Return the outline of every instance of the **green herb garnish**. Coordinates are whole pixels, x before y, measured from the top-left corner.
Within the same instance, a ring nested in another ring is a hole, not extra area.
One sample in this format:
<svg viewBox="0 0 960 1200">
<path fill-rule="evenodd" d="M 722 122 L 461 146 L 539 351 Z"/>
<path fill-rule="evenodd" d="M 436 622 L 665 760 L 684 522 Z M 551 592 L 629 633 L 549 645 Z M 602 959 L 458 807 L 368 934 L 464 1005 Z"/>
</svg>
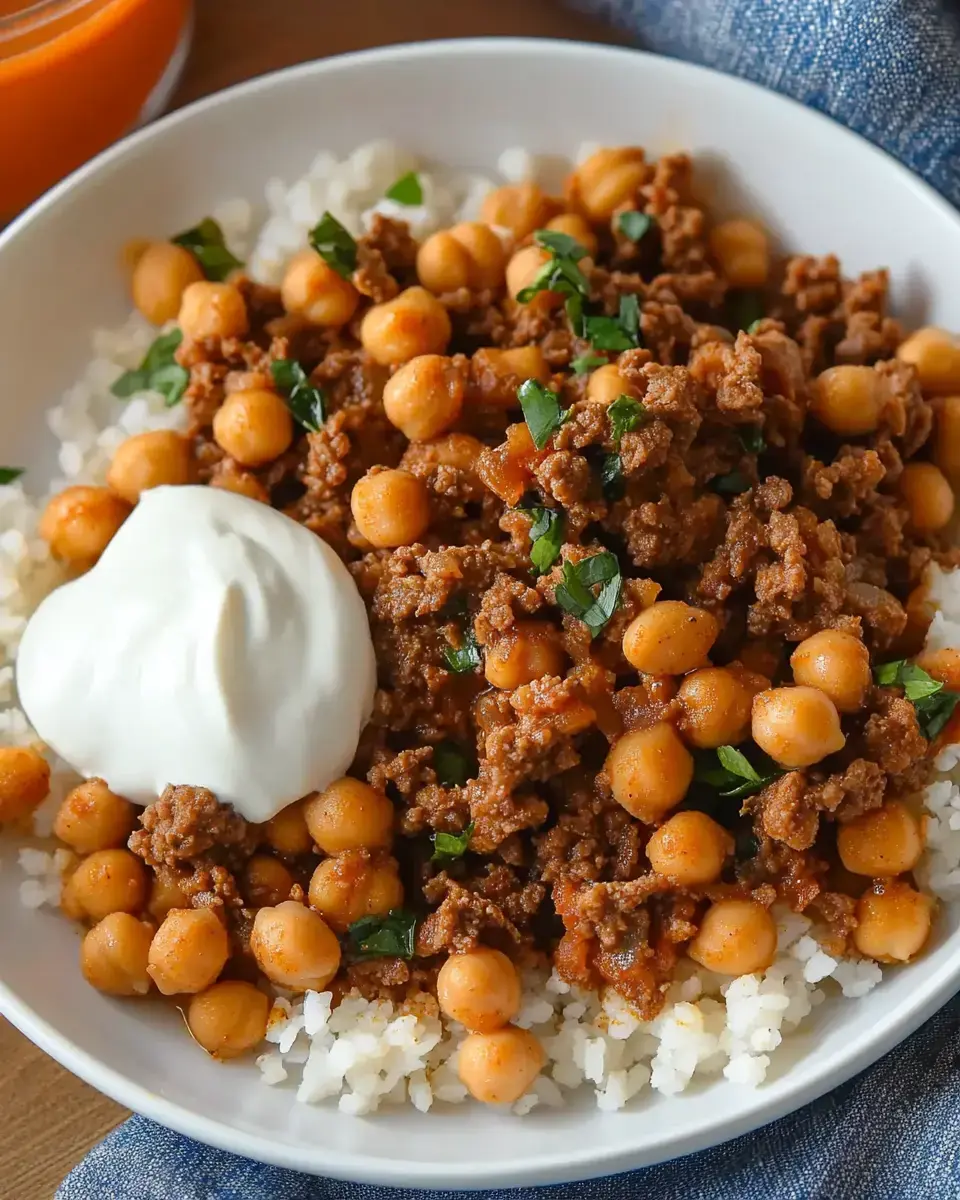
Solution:
<svg viewBox="0 0 960 1200">
<path fill-rule="evenodd" d="M 299 362 L 292 359 L 278 359 L 271 364 L 271 374 L 277 386 L 284 392 L 287 405 L 294 418 L 302 427 L 311 432 L 319 432 L 325 419 L 325 397 L 322 389 L 311 384 L 308 376 Z"/>
<path fill-rule="evenodd" d="M 417 206 L 423 204 L 423 189 L 418 175 L 415 171 L 410 171 L 397 179 L 385 193 L 386 197 L 406 206 Z"/>
<path fill-rule="evenodd" d="M 213 218 L 207 217 L 196 226 L 177 235 L 170 240 L 185 248 L 197 259 L 207 279 L 215 281 L 222 281 L 235 269 L 243 266 L 243 262 L 234 255 L 226 245 L 222 228 Z"/>
<path fill-rule="evenodd" d="M 563 582 L 557 585 L 555 591 L 556 603 L 567 612 L 583 621 L 590 628 L 591 636 L 595 636 L 606 626 L 619 604 L 622 590 L 622 577 L 618 560 L 615 555 L 607 550 L 575 563 L 566 560 L 563 565 Z M 600 585 L 599 593 L 595 595 L 591 589 L 596 585 Z"/>
<path fill-rule="evenodd" d="M 457 674 L 466 674 L 475 670 L 482 665 L 482 653 L 474 635 L 471 618 L 463 605 L 457 614 L 460 620 L 462 643 L 457 647 L 446 645 L 443 651 L 445 660 L 450 670 Z"/>
<path fill-rule="evenodd" d="M 921 732 L 927 740 L 933 740 L 943 730 L 960 700 L 960 693 L 945 691 L 943 683 L 936 680 L 916 664 L 905 660 L 897 660 L 877 667 L 874 673 L 877 684 L 883 686 L 899 686 L 903 688 L 905 698 L 914 705 Z"/>
<path fill-rule="evenodd" d="M 760 324 L 764 318 L 760 317 L 750 323 L 746 328 L 746 331 L 750 336 L 756 333 Z"/>
<path fill-rule="evenodd" d="M 639 328 L 639 304 L 636 294 L 627 294 L 620 297 L 618 316 L 614 317 L 602 315 L 582 317 L 581 331 L 583 336 L 589 340 L 595 350 L 619 352 L 637 347 L 640 343 Z"/>
<path fill-rule="evenodd" d="M 710 484 L 711 489 L 717 493 L 733 495 L 745 493 L 752 486 L 747 478 L 740 471 L 735 471 L 728 474 L 715 477 Z"/>
<path fill-rule="evenodd" d="M 189 371 L 175 361 L 174 354 L 184 335 L 178 327 L 155 338 L 138 368 L 124 372 L 111 387 L 111 393 L 116 397 L 125 399 L 140 391 L 153 390 L 164 396 L 167 407 L 172 407 L 180 401 L 189 383 Z"/>
<path fill-rule="evenodd" d="M 408 959 L 413 957 L 415 948 L 416 916 L 402 909 L 393 909 L 388 915 L 362 918 L 349 926 L 347 935 L 352 956 L 356 959 L 367 959 L 388 956 L 393 956 Z"/>
<path fill-rule="evenodd" d="M 618 453 L 610 453 L 605 455 L 601 463 L 600 474 L 600 482 L 605 499 L 609 502 L 614 502 L 622 498 L 625 493 L 625 481 L 623 473 L 622 459 Z"/>
<path fill-rule="evenodd" d="M 569 417 L 571 409 L 561 410 L 557 394 L 535 379 L 527 379 L 517 388 L 517 394 L 524 417 L 533 441 L 537 449 L 543 449 L 552 436 Z"/>
<path fill-rule="evenodd" d="M 565 532 L 565 519 L 562 510 L 544 507 L 534 507 L 529 510 L 532 518 L 532 524 L 530 529 L 531 547 L 531 560 L 539 575 L 548 572 L 560 554 Z"/>
<path fill-rule="evenodd" d="M 607 414 L 610 420 L 613 440 L 618 445 L 624 434 L 633 430 L 640 422 L 646 413 L 642 403 L 625 394 L 621 394 L 607 409 Z"/>
<path fill-rule="evenodd" d="M 477 763 L 462 748 L 452 741 L 446 739 L 433 747 L 433 766 L 439 782 L 444 787 L 462 786 L 476 773 Z"/>
<path fill-rule="evenodd" d="M 589 282 L 577 264 L 587 253 L 586 249 L 570 236 L 561 232 L 542 229 L 535 232 L 534 241 L 549 252 L 550 256 L 540 269 L 531 284 L 518 293 L 517 300 L 522 303 L 526 303 L 539 293 L 545 291 L 559 293 L 567 298 L 567 308 L 572 322 L 576 322 L 582 309 L 582 298 L 589 296 Z"/>
<path fill-rule="evenodd" d="M 766 444 L 761 427 L 752 425 L 741 427 L 738 436 L 744 450 L 748 453 L 756 455 L 763 453 L 766 448 Z"/>
<path fill-rule="evenodd" d="M 587 255 L 587 249 L 570 235 L 556 230 L 541 229 L 534 232 L 534 241 L 543 248 L 548 250 L 555 256 L 568 258 L 578 261 Z"/>
<path fill-rule="evenodd" d="M 456 835 L 443 832 L 436 832 L 432 838 L 435 849 L 431 858 L 431 862 L 447 863 L 463 856 L 467 850 L 476 824 L 471 821 L 461 833 Z"/>
<path fill-rule="evenodd" d="M 653 224 L 653 218 L 648 214 L 633 210 L 621 212 L 617 220 L 617 227 L 620 233 L 633 242 L 641 241 Z"/>
<path fill-rule="evenodd" d="M 607 365 L 609 360 L 606 356 L 595 354 L 586 353 L 573 359 L 571 363 L 571 368 L 575 374 L 580 375 L 585 373 L 597 367 Z"/>
<path fill-rule="evenodd" d="M 357 267 L 357 243 L 350 233 L 328 210 L 323 215 L 320 221 L 310 232 L 308 236 L 309 243 L 320 255 L 328 265 L 344 278 L 349 278 Z"/>
<path fill-rule="evenodd" d="M 717 749 L 715 758 L 708 754 L 698 755 L 695 760 L 695 780 L 718 790 L 721 797 L 728 799 L 740 799 L 758 792 L 785 773 L 764 755 L 765 760 L 762 773 L 734 746 L 725 745 Z"/>
<path fill-rule="evenodd" d="M 0 485 L 6 485 L 13 482 L 24 474 L 25 469 L 21 468 L 0 467 Z"/>
</svg>

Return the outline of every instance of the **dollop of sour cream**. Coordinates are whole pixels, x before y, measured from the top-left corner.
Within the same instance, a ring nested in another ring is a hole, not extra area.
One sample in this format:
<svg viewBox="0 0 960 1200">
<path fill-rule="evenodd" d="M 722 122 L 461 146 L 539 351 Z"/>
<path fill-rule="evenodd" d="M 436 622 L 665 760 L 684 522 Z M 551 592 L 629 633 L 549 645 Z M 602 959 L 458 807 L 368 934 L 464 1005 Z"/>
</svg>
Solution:
<svg viewBox="0 0 960 1200">
<path fill-rule="evenodd" d="M 348 571 L 323 540 L 269 506 L 210 486 L 159 487 L 146 492 L 93 569 L 47 596 L 30 620 L 18 651 L 17 680 L 20 702 L 38 735 L 80 774 L 105 778 L 112 790 L 140 804 L 151 803 L 169 782 L 207 787 L 251 822 L 264 822 L 289 803 L 345 774 L 371 711 L 376 681 L 374 652 L 364 605 Z"/>
</svg>

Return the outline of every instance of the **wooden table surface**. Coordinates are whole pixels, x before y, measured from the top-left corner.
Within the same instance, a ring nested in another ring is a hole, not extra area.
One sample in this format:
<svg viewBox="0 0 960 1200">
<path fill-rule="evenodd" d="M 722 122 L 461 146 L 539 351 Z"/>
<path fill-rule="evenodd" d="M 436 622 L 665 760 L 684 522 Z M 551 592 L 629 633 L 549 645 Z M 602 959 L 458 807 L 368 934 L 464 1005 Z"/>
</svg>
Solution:
<svg viewBox="0 0 960 1200">
<path fill-rule="evenodd" d="M 198 0 L 194 45 L 175 105 L 272 69 L 299 62 L 372 46 L 445 37 L 500 35 L 525 35 L 601 41 L 623 40 L 598 22 L 563 10 L 557 0 L 352 0 L 342 5 L 315 0 Z M 85 1153 L 128 1114 L 120 1107 L 66 1072 L 0 1018 L 0 1200 L 50 1200 L 60 1181 Z"/>
</svg>

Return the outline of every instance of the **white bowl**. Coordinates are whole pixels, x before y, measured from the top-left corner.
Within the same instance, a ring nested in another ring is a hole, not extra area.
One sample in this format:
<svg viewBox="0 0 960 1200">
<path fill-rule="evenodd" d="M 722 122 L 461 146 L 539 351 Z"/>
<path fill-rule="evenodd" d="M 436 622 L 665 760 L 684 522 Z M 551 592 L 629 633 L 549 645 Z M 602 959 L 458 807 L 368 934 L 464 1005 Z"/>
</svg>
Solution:
<svg viewBox="0 0 960 1200">
<path fill-rule="evenodd" d="M 960 219 L 942 199 L 887 157 L 825 118 L 745 83 L 681 63 L 616 49 L 547 41 L 470 41 L 398 47 L 310 64 L 253 81 L 177 113 L 114 147 L 45 197 L 0 237 L 0 438 L 4 459 L 41 472 L 52 457 L 42 415 L 87 358 L 90 329 L 121 322 L 129 305 L 117 253 L 126 239 L 188 226 L 224 196 L 260 197 L 267 177 L 297 178 L 320 147 L 344 152 L 374 137 L 388 137 L 432 157 L 462 166 L 492 168 L 500 151 L 511 144 L 569 156 L 583 140 L 646 145 L 653 153 L 688 148 L 729 208 L 758 214 L 788 247 L 819 254 L 837 251 L 849 273 L 885 264 L 892 269 L 897 306 L 903 316 L 960 329 Z M 563 1111 L 538 1109 L 522 1120 L 472 1106 L 443 1106 L 426 1116 L 408 1108 L 357 1120 L 329 1108 L 296 1105 L 291 1091 L 264 1087 L 253 1064 L 216 1065 L 192 1045 L 173 1006 L 113 1002 L 86 986 L 77 969 L 77 933 L 58 913 L 20 908 L 12 846 L 6 846 L 0 878 L 2 935 L 0 1008 L 26 1035 L 86 1081 L 131 1108 L 202 1141 L 254 1158 L 308 1172 L 396 1186 L 475 1187 L 551 1183 L 624 1170 L 707 1147 L 795 1110 L 866 1066 L 913 1030 L 960 987 L 960 935 L 956 911 L 944 911 L 932 948 L 914 966 L 888 972 L 881 986 L 861 1001 L 832 1000 L 816 1012 L 762 1087 L 749 1091 L 721 1081 L 670 1099 L 651 1092 L 625 1112 L 600 1114 L 588 1094 Z"/>
</svg>

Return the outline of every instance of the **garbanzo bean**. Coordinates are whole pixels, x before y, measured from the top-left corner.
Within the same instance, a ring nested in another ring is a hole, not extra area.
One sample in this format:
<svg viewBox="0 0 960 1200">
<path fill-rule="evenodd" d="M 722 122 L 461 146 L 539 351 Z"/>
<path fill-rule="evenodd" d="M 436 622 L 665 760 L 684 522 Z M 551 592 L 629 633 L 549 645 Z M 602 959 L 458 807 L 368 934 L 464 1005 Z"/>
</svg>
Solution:
<svg viewBox="0 0 960 1200">
<path fill-rule="evenodd" d="M 795 682 L 800 685 L 819 689 L 829 697 L 840 713 L 856 712 L 862 705 L 871 681 L 869 653 L 863 642 L 852 634 L 841 630 L 823 630 L 801 641 L 791 656 L 790 662 Z"/>
<path fill-rule="evenodd" d="M 820 689 L 804 686 L 768 689 L 754 697 L 752 713 L 752 735 L 758 746 L 780 764 L 789 768 L 810 766 L 842 748 L 845 743 L 837 710 L 831 699 Z"/>
<path fill-rule="evenodd" d="M 623 637 L 623 653 L 629 663 L 639 671 L 652 675 L 682 674 L 702 665 L 719 632 L 718 621 L 708 612 L 679 601 L 656 601 L 645 609 L 630 623 Z"/>
<path fill-rule="evenodd" d="M 524 380 L 534 378 L 545 384 L 549 382 L 552 374 L 539 344 L 507 349 L 485 347 L 478 349 L 472 356 L 470 369 L 471 397 L 484 406 L 505 410 L 518 409 L 517 389 Z"/>
<path fill-rule="evenodd" d="M 566 182 L 565 193 L 573 207 L 582 209 L 589 219 L 597 223 L 609 221 L 616 209 L 631 201 L 649 176 L 650 171 L 644 160 L 644 151 L 638 147 L 601 148 L 580 164 Z"/>
<path fill-rule="evenodd" d="M 925 650 L 916 658 L 916 663 L 936 680 L 944 684 L 949 691 L 960 691 L 960 651 L 952 647 L 944 647 L 936 650 Z"/>
<path fill-rule="evenodd" d="M 237 462 L 244 466 L 255 467 L 273 461 L 286 451 L 293 441 L 294 429 L 292 417 L 287 406 L 277 393 L 265 389 L 257 388 L 230 392 L 213 417 L 213 434 L 218 445 Z"/>
<path fill-rule="evenodd" d="M 315 250 L 308 248 L 296 254 L 288 264 L 281 285 L 281 299 L 286 311 L 302 317 L 311 324 L 326 327 L 341 327 L 351 320 L 359 304 L 359 293 L 352 283 L 327 264 Z"/>
<path fill-rule="evenodd" d="M 185 248 L 168 241 L 149 243 L 137 260 L 133 270 L 131 285 L 134 304 L 146 319 L 156 325 L 161 325 L 177 316 L 185 289 L 190 285 L 204 279 L 204 274 L 196 258 Z"/>
<path fill-rule="evenodd" d="M 70 791 L 62 802 L 56 816 L 53 829 L 55 835 L 78 853 L 84 855 L 100 850 L 123 846 L 136 823 L 136 808 L 131 802 L 111 791 L 103 779 L 93 778 L 82 783 Z"/>
<path fill-rule="evenodd" d="M 107 475 L 107 484 L 119 495 L 132 504 L 136 503 L 143 491 L 162 485 L 182 485 L 190 483 L 194 475 L 191 443 L 179 433 L 169 430 L 155 430 L 133 436 L 122 443 L 116 451 Z"/>
<path fill-rule="evenodd" d="M 108 488 L 78 485 L 66 489 L 50 500 L 39 522 L 39 534 L 49 545 L 53 556 L 79 567 L 90 567 L 96 562 L 131 511 L 130 504 Z"/>
<path fill-rule="evenodd" d="M 546 229 L 553 231 L 562 232 L 575 239 L 587 252 L 590 257 L 595 257 L 598 249 L 598 239 L 589 224 L 581 214 L 569 212 L 560 214 L 547 222 Z"/>
<path fill-rule="evenodd" d="M 767 909 L 754 900 L 727 899 L 713 903 L 704 916 L 697 934 L 687 949 L 689 956 L 702 966 L 719 974 L 737 976 L 763 971 L 771 965 L 776 954 L 777 944 L 776 924 Z"/>
<path fill-rule="evenodd" d="M 899 482 L 899 490 L 908 510 L 911 524 L 915 530 L 922 532 L 936 531 L 948 524 L 953 514 L 955 503 L 954 492 L 944 474 L 933 463 L 921 462 L 909 462 L 904 466 Z"/>
<path fill-rule="evenodd" d="M 559 640 L 559 633 L 555 626 L 543 621 L 518 621 L 486 651 L 484 659 L 485 678 L 492 686 L 511 690 L 545 676 L 563 675 L 566 657 Z"/>
<path fill-rule="evenodd" d="M 33 812 L 49 794 L 50 768 L 44 757 L 35 749 L 27 747 L 0 747 L 0 823 L 19 820 Z"/>
<path fill-rule="evenodd" d="M 500 951 L 485 946 L 465 953 L 451 954 L 445 961 L 438 974 L 436 988 L 440 1009 L 447 1017 L 460 1023 L 472 1032 L 489 1033 L 504 1026 L 517 1016 L 521 1003 L 521 986 L 518 973 L 510 959 Z"/>
<path fill-rule="evenodd" d="M 770 258 L 769 241 L 765 230 L 757 221 L 744 219 L 732 219 L 714 226 L 709 235 L 709 247 L 713 256 L 730 286 L 736 288 L 751 288 L 762 287 L 768 280 Z"/>
<path fill-rule="evenodd" d="M 937 407 L 933 440 L 933 460 L 952 484 L 960 484 L 960 395 L 944 396 Z"/>
<path fill-rule="evenodd" d="M 458 1057 L 458 1070 L 459 1078 L 474 1098 L 487 1104 L 506 1104 L 514 1102 L 527 1092 L 547 1059 L 541 1043 L 530 1031 L 508 1026 L 488 1033 L 471 1033 L 461 1044 Z"/>
<path fill-rule="evenodd" d="M 916 331 L 901 343 L 896 352 L 898 360 L 912 364 L 916 369 L 921 386 L 925 391 L 937 393 L 960 392 L 960 341 L 948 332 L 934 327 L 925 327 Z"/>
<path fill-rule="evenodd" d="M 715 882 L 720 876 L 725 859 L 734 850 L 733 838 L 725 829 L 704 813 L 691 810 L 674 814 L 651 835 L 646 847 L 647 856 L 654 871 L 666 877 L 678 887 L 696 887 Z"/>
<path fill-rule="evenodd" d="M 449 357 L 432 354 L 417 356 L 401 367 L 387 382 L 383 391 L 384 411 L 389 421 L 411 440 L 427 440 L 447 431 L 459 418 L 464 401 L 465 382 L 463 370 Z"/>
<path fill-rule="evenodd" d="M 893 877 L 912 870 L 920 858 L 923 850 L 923 838 L 919 821 L 903 803 L 890 801 L 881 807 L 864 813 L 852 820 L 839 825 L 837 829 L 837 847 L 840 858 L 845 868 L 855 874 L 876 878 Z"/>
<path fill-rule="evenodd" d="M 411 287 L 403 291 L 393 300 L 373 306 L 363 316 L 360 332 L 362 346 L 375 362 L 384 365 L 403 363 L 419 355 L 444 353 L 451 336 L 452 327 L 446 310 L 431 292 L 422 287 Z"/>
<path fill-rule="evenodd" d="M 98 921 L 115 912 L 137 913 L 143 910 L 147 895 L 147 874 L 142 861 L 127 850 L 115 848 L 95 851 L 82 860 L 64 884 L 61 896 L 61 908 L 72 919 Z"/>
<path fill-rule="evenodd" d="M 243 893 L 250 906 L 256 908 L 278 904 L 290 898 L 290 893 L 295 881 L 293 876 L 287 867 L 274 856 L 263 854 L 255 854 L 246 863 L 243 870 Z"/>
<path fill-rule="evenodd" d="M 198 993 L 214 983 L 229 958 L 229 939 L 224 924 L 211 908 L 171 909 L 154 936 L 149 949 L 147 971 L 161 993 L 165 995 Z"/>
<path fill-rule="evenodd" d="M 191 998 L 186 1011 L 187 1023 L 191 1033 L 200 1046 L 219 1061 L 237 1057 L 256 1047 L 265 1036 L 270 1006 L 269 998 L 251 983 L 237 980 L 226 980 L 217 983 Z"/>
<path fill-rule="evenodd" d="M 502 242 L 495 232 L 487 224 L 466 222 L 431 235 L 423 242 L 418 251 L 416 263 L 418 277 L 423 286 L 437 294 L 452 292 L 464 287 L 478 290 L 497 287 L 503 282 L 506 257 Z"/>
<path fill-rule="evenodd" d="M 351 850 L 326 859 L 318 865 L 310 881 L 308 897 L 310 905 L 338 932 L 345 932 L 350 925 L 364 917 L 386 915 L 391 909 L 399 907 L 403 901 L 403 891 L 396 860 L 385 856 L 372 858 L 364 851 Z"/>
<path fill-rule="evenodd" d="M 306 823 L 303 801 L 298 801 L 282 809 L 265 824 L 264 835 L 266 843 L 279 853 L 284 855 L 293 856 L 309 853 L 313 847 L 312 839 Z"/>
<path fill-rule="evenodd" d="M 488 193 L 482 201 L 480 214 L 483 222 L 509 230 L 518 242 L 546 224 L 551 215 L 552 205 L 538 185 L 530 180 L 517 185 L 504 185 Z"/>
<path fill-rule="evenodd" d="M 665 722 L 659 722 L 651 726 L 626 733 L 614 744 L 607 757 L 605 767 L 613 795 L 617 802 L 637 819 L 650 824 L 657 822 L 683 799 L 693 777 L 694 761 L 673 726 Z"/>
<path fill-rule="evenodd" d="M 151 885 L 147 909 L 150 916 L 157 924 L 161 923 L 172 909 L 191 907 L 191 901 L 184 889 L 187 877 L 167 866 L 161 866 L 154 875 Z"/>
<path fill-rule="evenodd" d="M 742 674 L 726 668 L 706 667 L 692 672 L 684 678 L 677 692 L 677 697 L 683 709 L 679 727 L 684 739 L 690 744 L 700 748 L 714 748 L 724 745 L 734 745 L 746 738 L 750 727 L 753 692 Z"/>
<path fill-rule="evenodd" d="M 883 401 L 883 385 L 880 377 L 871 366 L 843 364 L 826 369 L 813 381 L 810 397 L 810 409 L 820 422 L 833 432 L 843 436 L 859 436 L 872 432 L 878 427 Z"/>
<path fill-rule="evenodd" d="M 238 494 L 261 503 L 270 503 L 270 493 L 255 475 L 242 469 L 233 459 L 226 457 L 216 467 L 209 480 L 209 485 Z"/>
<path fill-rule="evenodd" d="M 932 923 L 933 905 L 931 898 L 918 892 L 901 880 L 891 880 L 876 884 L 859 898 L 856 911 L 857 925 L 853 932 L 854 945 L 862 955 L 884 963 L 907 962 L 916 956 L 928 940 Z"/>
<path fill-rule="evenodd" d="M 248 332 L 249 323 L 245 301 L 239 290 L 233 284 L 203 281 L 190 284 L 184 291 L 177 320 L 185 338 L 196 341 L 214 338 L 241 337 Z"/>
<path fill-rule="evenodd" d="M 636 399 L 636 389 L 624 379 L 616 363 L 611 363 L 594 369 L 588 377 L 586 397 L 589 401 L 609 406 L 623 394 Z"/>
<path fill-rule="evenodd" d="M 485 448 L 484 444 L 469 434 L 451 433 L 442 437 L 408 445 L 401 460 L 400 468 L 415 473 L 416 468 L 423 466 L 430 467 L 438 465 L 450 466 L 472 477 L 476 486 L 481 486 L 476 478 L 476 466 L 478 458 Z"/>
<path fill-rule="evenodd" d="M 508 294 L 516 300 L 525 288 L 532 286 L 544 264 L 551 258 L 547 251 L 536 245 L 528 245 L 516 251 L 509 260 L 506 269 L 506 282 Z M 541 291 L 532 297 L 532 301 L 544 305 L 550 305 L 558 303 L 562 300 L 562 296 L 556 292 Z"/>
<path fill-rule="evenodd" d="M 314 842 L 325 854 L 334 855 L 350 850 L 369 849 L 388 849 L 393 841 L 394 808 L 387 796 L 360 780 L 349 777 L 342 777 L 305 802 L 304 811 L 307 827 Z"/>
<path fill-rule="evenodd" d="M 153 933 L 152 927 L 129 913 L 117 911 L 106 916 L 87 932 L 81 945 L 80 960 L 81 970 L 87 982 L 97 989 L 108 994 L 120 996 L 145 995 L 151 988 L 151 979 L 147 971 L 148 955 Z"/>
<path fill-rule="evenodd" d="M 420 479 L 402 470 L 374 468 L 356 483 L 351 494 L 351 511 L 359 533 L 375 548 L 392 548 L 415 543 L 426 533 L 430 523 L 430 507 L 426 487 Z"/>
<path fill-rule="evenodd" d="M 250 948 L 261 970 L 271 981 L 294 991 L 321 990 L 333 979 L 339 967 L 341 954 L 338 940 L 322 917 L 311 909 L 294 901 L 287 901 L 275 907 L 260 909 L 256 915 L 250 941 Z"/>
</svg>

